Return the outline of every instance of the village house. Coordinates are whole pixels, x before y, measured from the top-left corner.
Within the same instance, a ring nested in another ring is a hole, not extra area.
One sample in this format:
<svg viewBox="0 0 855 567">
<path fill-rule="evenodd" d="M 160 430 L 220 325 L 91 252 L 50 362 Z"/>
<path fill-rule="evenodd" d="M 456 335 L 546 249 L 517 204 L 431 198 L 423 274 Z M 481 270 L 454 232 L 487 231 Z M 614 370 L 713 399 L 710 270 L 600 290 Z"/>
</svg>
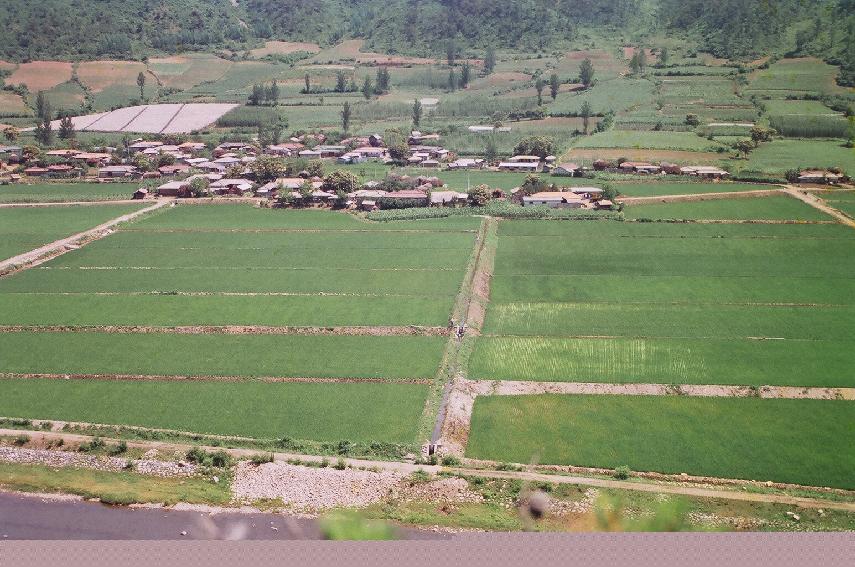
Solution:
<svg viewBox="0 0 855 567">
<path fill-rule="evenodd" d="M 72 158 L 75 161 L 83 162 L 90 166 L 100 166 L 108 164 L 112 158 L 112 154 L 103 152 L 80 152 L 75 154 Z"/>
<path fill-rule="evenodd" d="M 23 148 L 19 146 L 10 146 L 0 145 L 0 158 L 4 158 L 4 160 L 13 163 L 19 163 L 23 156 Z"/>
<path fill-rule="evenodd" d="M 158 168 L 158 171 L 164 176 L 169 176 L 186 173 L 190 171 L 190 166 L 186 165 L 178 164 L 172 165 L 165 165 Z"/>
<path fill-rule="evenodd" d="M 29 167 L 24 170 L 24 174 L 30 177 L 40 177 L 47 176 L 49 172 L 48 168 L 38 167 Z"/>
<path fill-rule="evenodd" d="M 366 158 L 360 154 L 355 153 L 351 152 L 342 155 L 337 158 L 337 164 L 353 164 L 364 163 L 366 160 Z"/>
<path fill-rule="evenodd" d="M 139 173 L 136 167 L 131 165 L 116 165 L 112 166 L 106 166 L 99 169 L 98 176 L 101 179 L 130 178 L 139 176 Z"/>
<path fill-rule="evenodd" d="M 544 205 L 553 208 L 569 208 L 574 209 L 583 208 L 586 202 L 580 195 L 570 191 L 564 192 L 540 192 L 527 196 L 523 196 L 523 206 L 531 206 Z"/>
<path fill-rule="evenodd" d="M 824 184 L 835 184 L 839 183 L 843 176 L 832 172 L 820 170 L 806 170 L 800 172 L 796 182 L 801 183 Z"/>
<path fill-rule="evenodd" d="M 577 164 L 573 163 L 562 163 L 553 168 L 552 174 L 558 176 L 563 176 L 572 177 L 577 175 L 581 172 L 580 168 Z"/>
<path fill-rule="evenodd" d="M 716 167 L 704 166 L 689 166 L 680 168 L 680 173 L 684 175 L 690 175 L 708 179 L 722 179 L 730 175 L 728 172 Z"/>
<path fill-rule="evenodd" d="M 536 172 L 541 171 L 542 167 L 541 160 L 538 156 L 531 156 L 522 155 L 509 158 L 508 160 L 499 164 L 498 169 L 502 171 L 523 171 Z"/>
<path fill-rule="evenodd" d="M 432 191 L 430 194 L 430 205 L 440 207 L 464 205 L 468 199 L 468 194 L 454 191 Z"/>
<path fill-rule="evenodd" d="M 619 165 L 620 170 L 624 172 L 629 172 L 641 174 L 655 174 L 661 172 L 661 167 L 659 166 L 644 162 L 624 162 Z"/>
<path fill-rule="evenodd" d="M 132 195 L 132 199 L 135 200 L 142 200 L 148 197 L 148 189 L 144 188 L 138 188 Z"/>
<path fill-rule="evenodd" d="M 286 143 L 270 145 L 265 149 L 266 154 L 282 157 L 290 157 L 305 147 L 302 143 L 288 142 Z"/>
<path fill-rule="evenodd" d="M 409 207 L 427 206 L 428 202 L 428 196 L 426 192 L 419 190 L 401 190 L 403 191 L 391 192 L 378 201 L 379 206 L 394 204 Z"/>
<path fill-rule="evenodd" d="M 201 152 L 206 149 L 206 144 L 202 142 L 185 142 L 178 145 L 177 147 L 180 151 L 193 154 Z"/>
<path fill-rule="evenodd" d="M 229 194 L 234 195 L 241 195 L 247 191 L 251 191 L 253 187 L 253 183 L 249 180 L 241 178 L 232 179 L 224 178 L 210 184 L 210 189 L 212 193 L 219 195 L 225 195 Z"/>
<path fill-rule="evenodd" d="M 170 181 L 157 187 L 157 195 L 163 197 L 191 197 L 190 186 L 190 182 L 186 181 Z"/>
<path fill-rule="evenodd" d="M 56 164 L 47 166 L 49 176 L 53 178 L 62 178 L 77 177 L 81 175 L 81 170 L 70 165 L 64 164 Z"/>
<path fill-rule="evenodd" d="M 131 155 L 148 150 L 158 148 L 164 145 L 164 143 L 159 141 L 148 141 L 140 140 L 128 145 L 128 150 Z"/>
<path fill-rule="evenodd" d="M 460 158 L 448 164 L 447 168 L 450 170 L 463 169 L 481 169 L 486 161 L 482 159 Z"/>
<path fill-rule="evenodd" d="M 602 188 L 588 187 L 571 187 L 570 191 L 586 199 L 592 200 L 596 200 L 601 198 L 604 192 Z"/>
</svg>

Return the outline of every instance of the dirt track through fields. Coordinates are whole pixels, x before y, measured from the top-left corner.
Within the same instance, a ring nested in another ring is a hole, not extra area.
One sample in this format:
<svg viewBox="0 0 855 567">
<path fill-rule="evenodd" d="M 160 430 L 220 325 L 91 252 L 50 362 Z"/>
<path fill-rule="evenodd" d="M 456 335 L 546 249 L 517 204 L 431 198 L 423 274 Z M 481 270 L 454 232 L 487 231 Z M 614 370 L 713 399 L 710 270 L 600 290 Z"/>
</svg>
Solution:
<svg viewBox="0 0 855 567">
<path fill-rule="evenodd" d="M 831 216 L 840 223 L 855 229 L 855 221 L 839 211 L 828 205 L 813 194 L 802 191 L 795 187 L 788 185 L 782 189 L 782 191 L 822 212 Z"/>
<path fill-rule="evenodd" d="M 433 436 L 433 443 L 440 445 L 443 453 L 462 456 L 468 439 L 471 415 L 471 407 L 474 402 L 474 396 L 469 400 L 470 396 L 466 389 L 466 364 L 460 364 L 450 383 L 446 385 Z M 493 218 L 485 218 L 484 237 L 476 258 L 466 308 L 464 322 L 466 326 L 464 340 L 471 342 L 477 339 L 483 326 L 488 302 L 497 246 L 498 232 L 498 221 Z"/>
<path fill-rule="evenodd" d="M 270 376 L 256 377 L 234 376 L 190 375 L 114 374 L 90 374 L 70 373 L 66 374 L 48 373 L 0 373 L 0 379 L 39 379 L 62 380 L 117 381 L 187 382 L 255 382 L 278 383 L 386 383 L 424 385 L 433 383 L 430 379 L 403 378 L 399 379 L 372 378 L 332 377 L 284 377 Z"/>
</svg>

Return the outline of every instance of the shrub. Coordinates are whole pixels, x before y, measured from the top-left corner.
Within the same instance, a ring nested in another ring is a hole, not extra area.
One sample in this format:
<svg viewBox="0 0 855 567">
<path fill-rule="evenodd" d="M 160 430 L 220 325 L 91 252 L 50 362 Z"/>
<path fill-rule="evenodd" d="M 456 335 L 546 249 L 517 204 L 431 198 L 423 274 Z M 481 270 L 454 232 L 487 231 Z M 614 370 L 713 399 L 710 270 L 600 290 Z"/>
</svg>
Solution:
<svg viewBox="0 0 855 567">
<path fill-rule="evenodd" d="M 338 458 L 334 467 L 337 470 L 344 470 L 347 468 L 347 464 L 345 460 L 342 458 Z"/>
<path fill-rule="evenodd" d="M 624 465 L 615 468 L 613 475 L 613 477 L 619 480 L 625 480 L 629 478 L 631 472 L 628 466 Z"/>
<path fill-rule="evenodd" d="M 425 483 L 431 481 L 431 475 L 422 469 L 418 469 L 410 475 L 409 478 L 410 481 L 416 483 Z"/>
<path fill-rule="evenodd" d="M 128 447 L 126 441 L 122 440 L 120 442 L 109 449 L 109 454 L 114 456 L 125 453 Z"/>
<path fill-rule="evenodd" d="M 30 441 L 30 437 L 26 435 L 19 435 L 13 440 L 13 444 L 20 447 L 26 444 Z"/>
<path fill-rule="evenodd" d="M 253 455 L 250 461 L 255 465 L 259 465 L 267 463 L 271 463 L 274 461 L 274 457 L 273 453 L 266 453 L 264 454 L 259 454 Z"/>
<path fill-rule="evenodd" d="M 92 452 L 104 449 L 106 445 L 104 441 L 99 437 L 95 437 L 91 442 L 84 443 L 79 446 L 79 452 Z"/>
<path fill-rule="evenodd" d="M 442 457 L 441 461 L 442 465 L 449 466 L 455 466 L 460 465 L 460 459 L 455 456 L 451 455 L 447 455 Z"/>
</svg>

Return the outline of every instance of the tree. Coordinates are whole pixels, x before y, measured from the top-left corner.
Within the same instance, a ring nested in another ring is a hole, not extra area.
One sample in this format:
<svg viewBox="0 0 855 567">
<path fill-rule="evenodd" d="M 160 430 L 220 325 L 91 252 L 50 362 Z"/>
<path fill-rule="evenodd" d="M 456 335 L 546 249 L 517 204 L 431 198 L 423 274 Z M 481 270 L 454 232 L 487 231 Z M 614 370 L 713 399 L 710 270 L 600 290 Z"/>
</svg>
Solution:
<svg viewBox="0 0 855 567">
<path fill-rule="evenodd" d="M 640 65 L 638 53 L 634 52 L 631 59 L 629 64 L 630 70 L 632 74 L 636 74 L 640 71 L 641 67 Z"/>
<path fill-rule="evenodd" d="M 494 47 L 489 47 L 486 52 L 484 63 L 484 74 L 487 75 L 493 73 L 496 63 L 496 55 Z"/>
<path fill-rule="evenodd" d="M 37 142 L 43 146 L 50 146 L 53 142 L 53 133 L 51 123 L 49 119 L 44 119 L 35 127 L 34 136 Z"/>
<path fill-rule="evenodd" d="M 537 174 L 529 174 L 525 179 L 520 188 L 524 195 L 530 195 L 539 192 L 544 189 L 545 185 Z"/>
<path fill-rule="evenodd" d="M 385 67 L 379 67 L 377 71 L 376 84 L 376 88 L 377 94 L 382 94 L 388 92 L 389 88 L 390 75 L 388 69 Z"/>
<path fill-rule="evenodd" d="M 195 177 L 190 183 L 190 191 L 193 197 L 201 197 L 206 196 L 209 192 L 209 188 L 210 184 L 209 180 L 205 177 Z"/>
<path fill-rule="evenodd" d="M 262 86 L 257 84 L 252 85 L 252 90 L 248 98 L 248 105 L 255 106 L 259 105 L 264 97 L 264 90 Z"/>
<path fill-rule="evenodd" d="M 537 77 L 535 84 L 535 87 L 537 92 L 538 100 L 538 106 L 543 106 L 543 101 L 542 94 L 545 87 L 545 81 L 541 77 Z"/>
<path fill-rule="evenodd" d="M 587 135 L 589 132 L 589 122 L 592 115 L 592 110 L 590 105 L 588 101 L 584 101 L 580 109 L 580 115 L 583 119 L 583 123 L 584 133 Z"/>
<path fill-rule="evenodd" d="M 414 102 L 412 110 L 413 125 L 416 129 L 419 127 L 423 112 L 422 104 L 420 99 L 416 98 Z"/>
<path fill-rule="evenodd" d="M 751 140 L 746 140 L 742 139 L 744 140 L 739 140 L 733 144 L 733 148 L 743 157 L 745 157 L 756 147 L 755 143 Z"/>
<path fill-rule="evenodd" d="M 640 47 L 637 49 L 638 59 L 638 64 L 640 71 L 644 71 L 647 66 L 647 58 L 646 51 L 647 51 L 644 47 Z"/>
<path fill-rule="evenodd" d="M 322 188 L 324 191 L 336 193 L 341 192 L 352 192 L 360 186 L 358 177 L 349 171 L 341 170 L 336 170 L 325 177 Z"/>
<path fill-rule="evenodd" d="M 362 90 L 362 94 L 366 100 L 370 100 L 372 96 L 373 92 L 373 87 L 371 79 L 367 74 L 364 79 Z"/>
<path fill-rule="evenodd" d="M 456 41 L 453 39 L 449 39 L 446 44 L 446 52 L 447 62 L 449 66 L 454 66 L 458 52 L 458 47 Z"/>
<path fill-rule="evenodd" d="M 19 134 L 19 130 L 13 126 L 9 126 L 4 129 L 4 136 L 7 141 L 13 142 L 18 139 Z"/>
<path fill-rule="evenodd" d="M 67 140 L 75 138 L 75 129 L 71 117 L 66 115 L 60 121 L 58 135 L 60 139 Z"/>
<path fill-rule="evenodd" d="M 685 124 L 691 126 L 695 127 L 700 125 L 700 117 L 696 114 L 690 113 L 686 115 Z"/>
<path fill-rule="evenodd" d="M 752 128 L 750 133 L 752 141 L 756 144 L 758 144 L 761 142 L 767 142 L 772 140 L 772 138 L 776 133 L 774 129 L 757 125 Z"/>
<path fill-rule="evenodd" d="M 351 119 L 351 108 L 349 102 L 346 101 L 343 106 L 341 113 L 342 125 L 343 132 L 347 133 L 349 131 Z"/>
<path fill-rule="evenodd" d="M 140 100 L 143 101 L 145 97 L 144 96 L 144 90 L 146 79 L 144 72 L 140 72 L 137 77 L 136 81 L 138 86 L 140 90 Z"/>
<path fill-rule="evenodd" d="M 346 77 L 343 71 L 338 71 L 336 75 L 336 81 L 335 92 L 341 93 L 345 92 L 347 88 Z"/>
<path fill-rule="evenodd" d="M 661 67 L 666 67 L 668 63 L 669 57 L 669 53 L 667 47 L 664 47 L 660 49 L 658 57 L 658 65 Z"/>
<path fill-rule="evenodd" d="M 489 163 L 494 163 L 498 158 L 498 150 L 496 142 L 494 136 L 490 136 L 486 142 L 485 153 L 485 160 Z"/>
<path fill-rule="evenodd" d="M 304 93 L 309 94 L 311 91 L 311 79 L 309 73 L 306 73 L 304 77 L 304 82 L 305 86 L 304 89 Z"/>
<path fill-rule="evenodd" d="M 390 129 L 384 132 L 384 137 L 390 157 L 397 165 L 405 165 L 409 152 L 409 147 L 406 139 L 399 131 Z"/>
<path fill-rule="evenodd" d="M 537 156 L 543 159 L 548 156 L 553 154 L 555 145 L 554 139 L 546 136 L 530 136 L 524 138 L 514 147 L 514 155 L 532 155 Z"/>
<path fill-rule="evenodd" d="M 285 167 L 283 162 L 279 159 L 273 156 L 266 155 L 262 155 L 248 165 L 251 172 L 252 172 L 257 183 L 265 183 L 276 179 L 283 176 L 285 172 Z"/>
<path fill-rule="evenodd" d="M 483 206 L 487 204 L 491 198 L 492 194 L 491 193 L 490 187 L 485 184 L 479 184 L 473 188 L 470 194 L 470 198 L 473 204 L 477 206 Z"/>
<path fill-rule="evenodd" d="M 586 88 L 590 87 L 593 83 L 594 76 L 595 72 L 592 61 L 588 57 L 582 61 L 580 65 L 579 80 L 584 86 Z"/>
<path fill-rule="evenodd" d="M 448 91 L 452 91 L 456 90 L 457 86 L 457 78 L 454 69 L 449 70 L 448 83 Z"/>
<path fill-rule="evenodd" d="M 556 73 L 552 73 L 549 80 L 550 90 L 550 94 L 553 101 L 556 100 L 558 94 L 560 89 L 560 79 Z"/>
<path fill-rule="evenodd" d="M 463 66 L 461 71 L 460 82 L 460 89 L 466 89 L 471 81 L 471 67 L 468 61 L 466 61 Z"/>
<path fill-rule="evenodd" d="M 270 89 L 270 99 L 273 105 L 277 107 L 280 91 L 277 80 L 275 78 L 272 82 Z"/>
<path fill-rule="evenodd" d="M 46 101 L 44 94 L 42 90 L 38 91 L 35 103 L 36 107 L 36 117 L 43 119 L 45 115 Z"/>
</svg>

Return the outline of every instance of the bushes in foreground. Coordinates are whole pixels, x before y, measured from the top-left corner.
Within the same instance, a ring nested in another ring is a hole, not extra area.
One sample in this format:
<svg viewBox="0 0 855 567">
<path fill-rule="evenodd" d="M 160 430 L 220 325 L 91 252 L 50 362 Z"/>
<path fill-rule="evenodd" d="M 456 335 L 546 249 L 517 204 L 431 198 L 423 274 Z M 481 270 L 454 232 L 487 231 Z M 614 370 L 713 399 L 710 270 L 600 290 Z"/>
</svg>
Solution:
<svg viewBox="0 0 855 567">
<path fill-rule="evenodd" d="M 367 214 L 369 220 L 381 222 L 443 218 L 459 216 L 486 215 L 510 219 L 557 219 L 580 220 L 624 220 L 621 212 L 608 210 L 598 211 L 579 209 L 553 209 L 546 206 L 533 206 L 525 207 L 502 201 L 493 201 L 482 207 L 440 208 L 413 208 L 375 211 Z"/>
</svg>

